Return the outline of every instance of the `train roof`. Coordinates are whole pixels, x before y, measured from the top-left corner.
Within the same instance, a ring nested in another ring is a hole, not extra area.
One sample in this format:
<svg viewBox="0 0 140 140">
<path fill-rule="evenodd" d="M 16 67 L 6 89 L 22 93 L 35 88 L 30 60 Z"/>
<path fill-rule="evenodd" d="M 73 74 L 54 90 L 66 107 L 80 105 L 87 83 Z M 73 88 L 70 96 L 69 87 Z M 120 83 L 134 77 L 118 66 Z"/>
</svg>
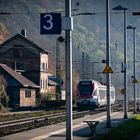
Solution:
<svg viewBox="0 0 140 140">
<path fill-rule="evenodd" d="M 95 82 L 98 86 L 102 86 L 103 85 L 99 82 L 95 80 L 91 79 L 80 79 L 79 82 L 86 81 L 93 82 L 91 83 Z"/>
<path fill-rule="evenodd" d="M 79 82 L 83 81 L 87 81 L 96 82 L 99 84 L 101 84 L 101 83 L 93 79 L 80 79 Z"/>
<path fill-rule="evenodd" d="M 99 86 L 105 86 L 107 85 L 99 82 L 99 81 L 92 79 L 80 79 L 79 82 L 84 81 L 89 81 L 94 82 Z M 111 87 L 115 87 L 112 85 L 111 83 Z"/>
</svg>

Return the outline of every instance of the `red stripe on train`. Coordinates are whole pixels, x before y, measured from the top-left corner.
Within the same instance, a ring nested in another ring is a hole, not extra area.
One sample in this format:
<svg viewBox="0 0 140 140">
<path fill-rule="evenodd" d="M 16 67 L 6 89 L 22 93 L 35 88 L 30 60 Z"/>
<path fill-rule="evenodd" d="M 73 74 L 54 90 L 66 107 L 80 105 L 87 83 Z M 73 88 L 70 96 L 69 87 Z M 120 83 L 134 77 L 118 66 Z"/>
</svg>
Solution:
<svg viewBox="0 0 140 140">
<path fill-rule="evenodd" d="M 92 94 L 87 94 L 89 95 L 80 95 L 80 98 L 92 98 Z"/>
</svg>

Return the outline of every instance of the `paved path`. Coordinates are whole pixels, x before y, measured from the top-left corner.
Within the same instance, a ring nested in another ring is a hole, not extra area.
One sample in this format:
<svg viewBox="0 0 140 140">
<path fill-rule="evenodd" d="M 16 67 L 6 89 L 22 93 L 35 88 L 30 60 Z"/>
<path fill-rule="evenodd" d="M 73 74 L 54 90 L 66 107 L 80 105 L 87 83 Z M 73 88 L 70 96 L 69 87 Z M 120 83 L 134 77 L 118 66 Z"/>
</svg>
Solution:
<svg viewBox="0 0 140 140">
<path fill-rule="evenodd" d="M 0 140 L 66 140 L 66 136 L 65 132 L 66 132 L 65 126 L 66 126 L 65 122 L 61 122 L 63 123 L 60 123 L 52 125 L 26 131 L 3 137 L 0 137 Z M 96 120 L 100 121 L 100 122 L 97 127 L 96 133 L 99 134 L 106 133 L 111 129 L 106 128 L 106 112 L 101 113 L 92 115 L 89 115 L 79 119 L 74 120 L 73 123 L 73 139 L 76 140 L 88 140 L 90 137 L 90 131 L 88 126 L 85 122 L 84 124 L 83 121 L 89 119 Z M 111 118 L 111 123 L 112 127 L 115 127 L 117 126 L 122 122 L 127 120 L 122 119 L 123 117 L 123 112 L 114 112 L 116 113 L 112 113 Z M 129 113 L 129 117 L 131 114 L 132 113 Z"/>
</svg>

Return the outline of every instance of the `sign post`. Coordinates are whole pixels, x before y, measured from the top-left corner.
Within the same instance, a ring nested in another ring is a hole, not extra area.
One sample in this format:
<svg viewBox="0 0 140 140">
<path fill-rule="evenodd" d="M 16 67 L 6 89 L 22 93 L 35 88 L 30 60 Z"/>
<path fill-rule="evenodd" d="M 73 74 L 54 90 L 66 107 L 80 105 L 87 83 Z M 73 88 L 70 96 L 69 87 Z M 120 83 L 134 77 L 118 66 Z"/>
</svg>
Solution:
<svg viewBox="0 0 140 140">
<path fill-rule="evenodd" d="M 110 62 L 110 0 L 106 0 L 106 59 L 107 65 L 105 69 L 106 75 L 107 92 L 106 94 L 107 98 L 107 118 L 106 127 L 109 128 L 111 127 L 111 110 L 110 95 L 110 90 L 111 80 L 110 69 L 111 71 Z M 113 72 L 112 70 L 111 73 Z M 109 73 L 108 71 L 109 69 Z"/>
<path fill-rule="evenodd" d="M 61 34 L 61 14 L 59 13 L 41 13 L 40 18 L 40 34 Z"/>
<path fill-rule="evenodd" d="M 63 23 L 63 27 L 65 31 L 66 39 L 65 44 L 66 42 L 65 46 L 66 52 L 66 140 L 73 140 L 73 136 L 72 121 L 72 34 L 71 30 L 73 29 L 73 24 L 71 23 L 73 23 L 71 15 L 71 0 L 65 0 L 65 15 L 64 19 L 62 23 Z"/>
</svg>

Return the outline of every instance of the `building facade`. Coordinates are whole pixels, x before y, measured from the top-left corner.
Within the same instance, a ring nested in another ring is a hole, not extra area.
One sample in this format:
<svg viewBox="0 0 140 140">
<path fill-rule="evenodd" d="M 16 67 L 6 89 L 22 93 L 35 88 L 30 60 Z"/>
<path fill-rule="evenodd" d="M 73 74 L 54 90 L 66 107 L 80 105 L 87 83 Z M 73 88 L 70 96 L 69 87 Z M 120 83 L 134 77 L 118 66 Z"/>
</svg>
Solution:
<svg viewBox="0 0 140 140">
<path fill-rule="evenodd" d="M 47 93 L 48 91 L 48 54 L 49 52 L 43 49 L 28 39 L 27 38 L 25 35 L 17 34 L 16 35 L 7 40 L 0 45 L 0 63 L 6 64 L 8 66 L 12 68 L 17 72 L 18 72 L 37 85 L 40 86 L 39 91 L 41 93 Z"/>
<path fill-rule="evenodd" d="M 1 74 L 4 78 L 6 82 L 7 95 L 9 98 L 9 106 L 14 108 L 17 107 L 33 107 L 37 106 L 37 97 L 36 95 L 39 88 L 39 86 L 38 86 L 31 81 L 26 78 L 20 74 L 16 72 L 11 68 L 4 64 L 0 64 L 0 76 Z"/>
<path fill-rule="evenodd" d="M 25 106 L 31 104 L 39 104 L 41 98 L 41 94 L 45 94 L 47 93 L 54 92 L 53 94 L 55 94 L 55 85 L 56 87 L 55 83 L 54 83 L 50 85 L 50 80 L 48 80 L 48 54 L 51 53 L 47 51 L 28 39 L 26 36 L 25 32 L 22 32 L 22 34 L 17 34 L 7 40 L 1 44 L 0 45 L 0 62 L 1 64 L 5 64 L 16 72 L 35 84 L 38 88 L 33 89 L 33 87 L 30 92 L 30 88 L 28 86 L 27 88 L 23 87 L 18 88 L 14 86 L 10 87 L 8 87 L 8 93 L 12 91 L 12 92 L 16 92 L 12 95 L 14 95 L 11 100 L 15 99 L 21 102 L 16 103 Z M 29 101 L 27 97 L 32 95 L 32 98 L 33 96 L 35 100 Z M 25 96 L 23 95 L 24 91 L 27 95 Z M 20 96 L 17 96 L 16 93 L 19 93 Z M 30 94 L 31 91 L 32 94 Z"/>
</svg>

